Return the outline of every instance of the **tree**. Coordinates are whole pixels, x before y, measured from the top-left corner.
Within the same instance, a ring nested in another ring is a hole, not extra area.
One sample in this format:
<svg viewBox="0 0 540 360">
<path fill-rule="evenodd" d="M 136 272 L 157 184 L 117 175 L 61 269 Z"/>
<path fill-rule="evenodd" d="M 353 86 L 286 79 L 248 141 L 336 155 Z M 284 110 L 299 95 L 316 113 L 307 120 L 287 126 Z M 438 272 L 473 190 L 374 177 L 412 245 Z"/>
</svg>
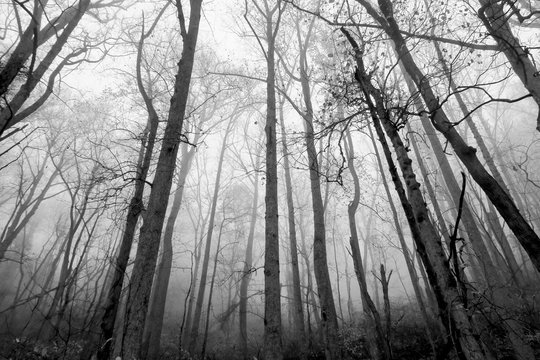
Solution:
<svg viewBox="0 0 540 360">
<path fill-rule="evenodd" d="M 530 225 L 520 213 L 511 197 L 485 169 L 476 156 L 476 150 L 467 144 L 454 128 L 436 96 L 429 82 L 419 68 L 408 50 L 405 40 L 392 14 L 392 6 L 387 0 L 381 0 L 380 5 L 381 15 L 367 2 L 363 0 L 357 0 L 366 10 L 372 18 L 376 20 L 392 40 L 398 56 L 407 72 L 411 77 L 431 114 L 431 119 L 434 126 L 447 140 L 452 146 L 456 154 L 465 166 L 473 178 L 480 186 L 514 233 L 536 267 L 540 272 L 540 239 Z"/>
<path fill-rule="evenodd" d="M 359 245 L 359 240 L 357 232 L 356 213 L 359 204 L 360 196 L 360 186 L 354 163 L 354 145 L 353 147 L 350 131 L 347 130 L 345 145 L 350 172 L 353 179 L 354 189 L 354 195 L 353 199 L 348 206 L 348 212 L 350 235 L 350 243 L 355 272 L 361 293 L 362 303 L 363 310 L 367 317 L 370 328 L 367 335 L 370 354 L 373 359 L 392 359 L 391 350 L 386 340 L 387 333 L 384 332 L 380 315 L 368 291 L 365 271 Z"/>
<path fill-rule="evenodd" d="M 246 243 L 246 247 L 244 264 L 242 272 L 239 294 L 239 338 L 240 348 L 244 357 L 248 357 L 248 333 L 247 329 L 248 299 L 248 289 L 252 274 L 253 268 L 253 246 L 255 238 L 255 231 L 257 219 L 259 203 L 259 179 L 260 153 L 263 147 L 257 145 L 258 149 L 255 154 L 250 153 L 252 166 L 255 173 L 250 179 L 253 185 L 253 196 L 251 208 L 249 231 Z"/>
<path fill-rule="evenodd" d="M 50 74 L 47 89 L 37 101 L 25 109 L 23 114 L 18 114 L 24 104 L 49 69 L 65 47 L 84 15 L 88 12 L 104 7 L 120 5 L 121 1 L 115 0 L 105 3 L 101 1 L 91 4 L 91 0 L 81 0 L 65 9 L 51 19 L 46 7 L 48 0 L 44 1 L 34 0 L 32 9 L 28 8 L 24 2 L 14 2 L 15 12 L 19 26 L 19 33 L 18 41 L 5 64 L 0 69 L 0 95 L 5 103 L 0 108 L 0 135 L 42 105 L 51 94 L 55 79 L 64 66 L 81 62 L 75 59 L 88 51 L 87 45 L 73 51 L 64 58 Z M 22 73 L 25 69 L 25 79 L 17 92 L 8 99 L 8 95 Z M 26 13 L 30 18 L 28 25 L 23 32 L 19 11 Z M 50 40 L 54 39 L 42 60 L 38 61 L 38 53 Z M 42 26 L 43 20 L 47 20 L 46 24 Z"/>
<path fill-rule="evenodd" d="M 154 272 L 156 265 L 160 239 L 171 188 L 181 136 L 181 132 L 186 109 L 198 35 L 202 4 L 202 0 L 191 1 L 189 23 L 186 28 L 186 19 L 184 15 L 184 7 L 181 1 L 176 2 L 183 45 L 181 58 L 178 64 L 178 72 L 175 80 L 174 93 L 171 99 L 168 117 L 154 179 L 148 202 L 147 211 L 140 233 L 139 240 L 130 287 L 125 320 L 125 331 L 122 341 L 123 356 L 129 359 L 139 359 L 145 319 L 147 313 Z"/>
<path fill-rule="evenodd" d="M 281 0 L 276 0 L 273 5 L 267 0 L 263 0 L 262 3 L 252 0 L 253 4 L 264 20 L 264 37 L 268 43 L 265 50 L 248 17 L 248 11 L 247 2 L 244 16 L 258 41 L 266 60 L 267 75 L 266 84 L 266 122 L 265 126 L 266 142 L 265 211 L 265 251 L 264 264 L 265 286 L 264 290 L 265 296 L 265 308 L 264 323 L 265 327 L 264 344 L 264 359 L 282 359 L 281 316 L 279 254 L 278 191 L 276 126 L 277 122 L 276 101 L 275 49 L 276 39 L 285 5 Z"/>
<path fill-rule="evenodd" d="M 143 197 L 146 181 L 149 172 L 158 130 L 159 118 L 152 99 L 144 85 L 142 74 L 142 58 L 144 42 L 152 33 L 155 26 L 166 9 L 167 5 L 162 8 L 156 19 L 150 28 L 146 33 L 143 24 L 140 39 L 137 47 L 136 70 L 136 80 L 137 86 L 145 105 L 148 114 L 147 121 L 140 147 L 136 167 L 135 186 L 126 217 L 124 232 L 119 246 L 107 295 L 100 327 L 101 331 L 101 344 L 98 348 L 98 360 L 109 360 L 115 325 L 126 271 L 139 217 L 144 208 Z"/>
<path fill-rule="evenodd" d="M 212 118 L 222 102 L 215 99 L 211 104 L 206 104 L 209 99 L 203 99 L 201 105 L 193 106 L 195 108 L 201 108 L 198 123 L 190 127 L 185 126 L 186 138 L 188 133 L 193 133 L 193 138 L 181 144 L 181 160 L 177 177 L 177 187 L 175 191 L 173 201 L 166 224 L 162 240 L 162 255 L 158 266 L 155 280 L 155 284 L 152 294 L 151 306 L 147 321 L 148 321 L 145 339 L 143 345 L 143 354 L 147 353 L 146 357 L 150 359 L 154 359 L 159 357 L 159 348 L 168 288 L 169 280 L 171 273 L 173 258 L 173 235 L 175 224 L 179 214 L 183 199 L 184 191 L 185 186 L 197 148 L 203 134 L 203 128 Z M 201 91 L 203 93 L 211 92 L 209 84 L 206 84 Z M 212 97 L 214 97 L 222 90 L 218 89 Z"/>
<path fill-rule="evenodd" d="M 432 287 L 435 292 L 439 309 L 439 313 L 448 332 L 452 338 L 458 356 L 463 359 L 483 359 L 492 357 L 479 343 L 474 326 L 467 314 L 463 295 L 461 294 L 458 281 L 452 273 L 439 237 L 428 215 L 428 211 L 413 170 L 411 166 L 412 162 L 398 133 L 396 127 L 390 118 L 390 114 L 385 107 L 380 91 L 373 86 L 364 66 L 361 50 L 357 43 L 346 30 L 341 30 L 353 48 L 357 67 L 355 77 L 360 85 L 378 136 L 382 144 L 389 168 L 413 235 L 417 248 L 427 272 Z M 407 188 L 408 196 L 405 195 L 404 187 L 397 173 L 382 127 L 392 142 Z"/>
<path fill-rule="evenodd" d="M 189 353 L 194 354 L 197 352 L 197 348 L 199 335 L 199 329 L 205 296 L 210 255 L 212 244 L 212 239 L 215 225 L 214 225 L 220 187 L 221 177 L 223 162 L 227 147 L 228 136 L 235 120 L 230 118 L 221 147 L 213 194 L 206 241 L 201 273 L 195 310 L 190 331 L 190 337 L 188 347 Z"/>
<path fill-rule="evenodd" d="M 55 157 L 55 147 L 58 136 L 57 134 L 51 134 L 51 138 L 47 142 L 47 150 L 44 159 L 39 159 L 36 170 L 30 170 L 31 174 L 31 179 L 25 175 L 25 165 L 22 161 L 25 161 L 30 169 L 34 166 L 31 159 L 25 153 L 22 159 L 19 178 L 19 187 L 16 192 L 15 204 L 0 236 L 0 260 L 5 260 L 9 249 L 15 240 L 26 227 L 42 203 L 46 200 L 59 194 L 59 191 L 50 195 L 50 190 L 55 186 L 55 180 L 59 174 L 58 167 L 63 167 L 63 157 L 57 160 L 59 164 L 52 173 L 47 176 L 47 167 L 51 164 L 51 160 Z"/>
<path fill-rule="evenodd" d="M 314 231 L 313 244 L 313 259 L 314 269 L 321 309 L 321 322 L 324 345 L 327 359 L 340 359 L 342 355 L 340 349 L 338 335 L 339 329 L 328 266 L 326 243 L 325 208 L 321 188 L 321 172 L 317 149 L 315 143 L 315 117 L 310 79 L 308 74 L 310 70 L 308 53 L 313 35 L 315 20 L 313 17 L 308 23 L 306 33 L 302 34 L 299 18 L 296 22 L 296 31 L 299 53 L 298 60 L 299 76 L 295 76 L 284 64 L 285 70 L 290 77 L 300 83 L 303 103 L 302 110 L 287 96 L 289 102 L 304 120 L 304 138 L 306 145 L 306 149 L 309 173 L 312 202 Z M 321 3 L 317 2 L 318 9 Z"/>
<path fill-rule="evenodd" d="M 484 24 L 488 32 L 497 44 L 498 50 L 502 52 L 508 60 L 512 68 L 524 86 L 529 92 L 536 104 L 540 107 L 540 82 L 538 68 L 534 65 L 534 60 L 530 57 L 528 49 L 520 44 L 520 42 L 513 33 L 509 21 L 514 12 L 520 18 L 520 12 L 513 9 L 508 13 L 504 8 L 506 1 L 496 0 L 479 0 L 480 6 L 477 13 L 480 19 Z M 540 131 L 540 108 L 537 119 L 537 131 Z M 511 8 L 515 6 L 511 4 Z"/>
<path fill-rule="evenodd" d="M 283 163 L 284 170 L 287 205 L 287 211 L 289 238 L 292 277 L 293 297 L 293 319 L 294 325 L 297 329 L 297 333 L 298 339 L 301 343 L 301 357 L 307 356 L 308 344 L 309 340 L 305 329 L 304 320 L 304 315 L 298 255 L 298 246 L 296 229 L 295 210 L 294 204 L 291 171 L 291 166 L 289 160 L 290 155 L 289 153 L 286 136 L 283 109 L 284 98 L 280 103 L 279 113 L 280 123 L 283 133 L 282 138 L 282 142 L 284 165 Z"/>
</svg>

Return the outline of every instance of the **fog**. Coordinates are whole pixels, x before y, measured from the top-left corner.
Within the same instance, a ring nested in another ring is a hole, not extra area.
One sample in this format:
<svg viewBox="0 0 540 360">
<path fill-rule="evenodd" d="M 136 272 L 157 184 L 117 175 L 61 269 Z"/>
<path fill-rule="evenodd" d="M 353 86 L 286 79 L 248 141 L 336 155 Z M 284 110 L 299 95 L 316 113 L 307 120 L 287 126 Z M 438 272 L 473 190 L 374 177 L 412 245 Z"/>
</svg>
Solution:
<svg viewBox="0 0 540 360">
<path fill-rule="evenodd" d="M 0 286 L 0 357 L 7 359 L 479 359 L 534 359 L 540 357 L 539 273 L 540 269 L 540 156 L 539 11 L 531 1 L 329 1 L 256 0 L 220 2 L 90 0 L 50 1 L 0 2 Z"/>
</svg>

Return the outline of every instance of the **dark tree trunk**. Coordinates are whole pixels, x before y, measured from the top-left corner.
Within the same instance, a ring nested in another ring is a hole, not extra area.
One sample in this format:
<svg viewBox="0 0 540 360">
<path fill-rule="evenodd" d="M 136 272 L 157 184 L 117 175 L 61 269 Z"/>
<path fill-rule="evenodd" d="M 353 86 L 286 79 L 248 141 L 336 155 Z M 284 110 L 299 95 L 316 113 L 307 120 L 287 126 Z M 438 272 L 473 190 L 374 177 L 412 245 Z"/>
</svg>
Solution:
<svg viewBox="0 0 540 360">
<path fill-rule="evenodd" d="M 439 313 L 448 332 L 452 338 L 458 355 L 460 359 L 475 360 L 482 360 L 493 358 L 485 352 L 477 338 L 474 327 L 467 313 L 463 298 L 456 280 L 452 274 L 449 263 L 445 255 L 440 238 L 429 218 L 427 208 L 411 165 L 411 160 L 395 126 L 390 119 L 388 111 L 384 108 L 384 101 L 379 91 L 372 84 L 365 70 L 361 52 L 356 42 L 346 30 L 342 30 L 353 47 L 357 66 L 356 77 L 364 94 L 377 134 L 382 145 L 392 178 L 406 214 L 418 251 L 426 268 L 432 288 L 435 292 L 439 309 Z M 382 129 L 381 122 L 385 131 L 392 142 L 408 190 L 408 199 L 399 177 Z M 361 0 L 356 0 L 361 2 L 364 7 L 373 9 L 368 3 Z"/>
<path fill-rule="evenodd" d="M 389 186 L 383 166 L 379 151 L 370 125 L 368 127 L 369 133 L 375 153 L 378 165 L 382 178 L 382 182 L 389 202 L 392 215 L 398 238 L 404 257 L 411 281 L 420 312 L 424 321 L 426 330 L 426 334 L 432 348 L 433 354 L 436 354 L 436 347 L 432 331 L 431 330 L 430 321 L 422 293 L 417 272 L 414 266 L 414 263 L 405 240 L 403 232 L 400 225 L 397 210 L 392 199 Z"/>
<path fill-rule="evenodd" d="M 357 0 L 363 5 L 373 18 L 378 21 L 394 43 L 396 51 L 404 67 L 414 82 L 429 110 L 434 127 L 441 133 L 452 146 L 456 154 L 468 170 L 473 179 L 482 189 L 497 209 L 528 254 L 536 268 L 540 272 L 540 239 L 530 225 L 520 213 L 511 197 L 485 169 L 476 156 L 476 149 L 468 146 L 451 123 L 443 109 L 428 80 L 418 67 L 410 52 L 395 20 L 391 12 L 392 4 L 387 0 L 379 0 L 383 4 L 381 8 L 384 17 L 380 16 L 371 5 L 364 0 Z"/>
<path fill-rule="evenodd" d="M 169 282 L 172 267 L 173 249 L 173 239 L 174 227 L 181 207 L 186 179 L 189 173 L 195 152 L 194 146 L 187 151 L 188 144 L 183 142 L 180 168 L 177 178 L 177 186 L 174 197 L 172 206 L 170 210 L 162 240 L 163 248 L 161 258 L 157 270 L 154 289 L 152 292 L 152 299 L 148 317 L 147 334 L 143 343 L 143 354 L 146 350 L 146 358 L 152 360 L 159 358 L 160 342 Z M 197 144 L 198 136 L 196 135 L 193 143 Z"/>
<path fill-rule="evenodd" d="M 202 0 L 195 0 L 191 2 L 189 25 L 188 29 L 182 29 L 182 36 L 184 41 L 181 58 L 178 64 L 178 73 L 175 80 L 174 93 L 172 97 L 167 124 L 165 129 L 164 136 L 145 218 L 140 233 L 139 242 L 129 292 L 129 299 L 126 310 L 125 323 L 125 330 L 122 343 L 122 357 L 129 359 L 139 359 L 145 319 L 147 315 L 149 299 L 157 260 L 160 240 L 174 173 L 188 97 L 197 41 L 201 12 Z M 181 2 L 177 2 L 180 16 L 184 22 Z"/>
<path fill-rule="evenodd" d="M 130 201 L 123 234 L 113 267 L 112 277 L 107 292 L 103 315 L 101 321 L 101 328 L 100 343 L 97 354 L 98 360 L 108 360 L 111 355 L 116 318 L 117 319 L 124 279 L 131 251 L 139 217 L 144 208 L 143 197 L 145 184 L 153 155 L 159 121 L 158 115 L 144 87 L 141 70 L 143 45 L 145 37 L 144 28 L 137 51 L 136 73 L 138 89 L 144 101 L 148 115 L 144 136 L 139 152 L 134 192 Z"/>
</svg>

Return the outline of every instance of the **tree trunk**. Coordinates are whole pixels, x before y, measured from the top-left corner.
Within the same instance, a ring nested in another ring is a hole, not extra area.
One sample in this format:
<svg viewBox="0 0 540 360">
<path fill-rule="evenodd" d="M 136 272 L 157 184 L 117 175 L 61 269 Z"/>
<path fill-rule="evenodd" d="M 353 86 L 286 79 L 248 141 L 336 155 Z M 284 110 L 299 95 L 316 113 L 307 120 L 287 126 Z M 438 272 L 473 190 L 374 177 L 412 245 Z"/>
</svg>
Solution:
<svg viewBox="0 0 540 360">
<path fill-rule="evenodd" d="M 365 0 L 356 0 L 361 2 L 373 18 L 378 21 L 394 43 L 396 51 L 404 67 L 414 82 L 431 114 L 431 119 L 435 128 L 444 135 L 447 140 L 452 146 L 456 154 L 468 170 L 473 179 L 483 190 L 505 220 L 531 259 L 536 268 L 540 272 L 540 238 L 520 213 L 511 197 L 485 169 L 476 156 L 476 150 L 466 144 L 452 124 L 443 110 L 437 96 L 434 93 L 428 80 L 416 64 L 409 50 L 396 22 L 391 13 L 392 6 L 388 0 L 379 0 L 384 4 L 381 8 L 384 18 L 379 15 Z"/>
<path fill-rule="evenodd" d="M 133 196 L 130 201 L 123 234 L 113 268 L 112 278 L 107 292 L 106 301 L 100 327 L 101 327 L 100 344 L 97 354 L 98 360 L 108 360 L 111 354 L 115 324 L 118 314 L 122 290 L 124 283 L 124 276 L 127 268 L 139 217 L 144 208 L 143 194 L 148 173 L 153 155 L 155 142 L 159 123 L 159 118 L 152 101 L 148 95 L 143 85 L 141 70 L 143 44 L 145 37 L 142 33 L 137 52 L 137 57 L 136 72 L 138 89 L 144 101 L 148 114 L 147 123 L 144 132 L 144 137 L 140 147 L 137 165 L 137 174 Z"/>
<path fill-rule="evenodd" d="M 265 130 L 266 136 L 266 192 L 265 201 L 266 205 L 265 226 L 265 305 L 265 334 L 264 359 L 282 359 L 281 328 L 280 274 L 279 267 L 278 202 L 277 179 L 276 120 L 275 89 L 274 50 L 273 45 L 269 45 L 268 58 L 267 113 Z"/>
<path fill-rule="evenodd" d="M 208 208 L 208 211 L 204 217 L 201 209 L 199 206 L 199 212 L 197 222 L 194 226 L 195 230 L 194 239 L 194 250 L 193 252 L 194 266 L 192 262 L 191 270 L 190 287 L 188 299 L 187 310 L 184 311 L 181 329 L 179 339 L 179 347 L 187 350 L 187 345 L 189 345 L 193 317 L 192 315 L 195 302 L 195 288 L 198 278 L 197 276 L 199 272 L 200 260 L 202 253 L 202 245 L 204 237 L 204 233 L 211 211 L 211 207 Z M 198 204 L 202 203 L 200 188 L 198 190 Z M 201 229 L 201 234 L 199 239 L 199 229 Z"/>
<path fill-rule="evenodd" d="M 46 341 L 51 341 L 57 334 L 58 328 L 54 325 L 58 325 L 59 306 L 61 301 L 70 285 L 73 280 L 71 277 L 72 271 L 71 263 L 75 254 L 76 249 L 83 232 L 80 232 L 77 241 L 76 235 L 84 219 L 88 204 L 89 197 L 93 187 L 92 183 L 86 188 L 82 202 L 79 209 L 77 202 L 77 197 L 82 186 L 80 177 L 76 188 L 70 191 L 71 203 L 69 216 L 70 216 L 69 230 L 66 236 L 66 242 L 56 290 L 55 289 L 53 299 L 41 328 L 40 332 Z"/>
<path fill-rule="evenodd" d="M 190 170 L 193 158 L 195 154 L 195 147 L 188 148 L 188 143 L 182 143 L 182 152 L 180 168 L 177 178 L 177 186 L 174 197 L 172 206 L 169 213 L 162 241 L 163 245 L 162 255 L 157 270 L 157 275 L 155 281 L 155 288 L 152 294 L 152 298 L 151 305 L 148 317 L 147 335 L 143 342 L 143 356 L 146 351 L 146 358 L 150 360 L 154 360 L 159 358 L 160 344 L 161 335 L 169 282 L 172 267 L 173 249 L 173 236 L 175 224 L 181 207 L 186 180 Z M 200 132 L 198 132 L 192 142 L 197 144 Z"/>
<path fill-rule="evenodd" d="M 158 253 L 160 240 L 176 163 L 182 128 L 188 98 L 200 20 L 202 0 L 191 1 L 189 25 L 188 30 L 182 29 L 182 35 L 184 41 L 181 58 L 178 64 L 178 71 L 163 140 L 146 214 L 140 233 L 139 242 L 129 292 L 129 301 L 126 309 L 125 324 L 125 330 L 122 343 L 122 357 L 128 360 L 139 359 L 144 326 Z M 179 16 L 183 15 L 180 2 L 176 2 L 179 9 Z"/>
<path fill-rule="evenodd" d="M 304 313 L 303 308 L 299 266 L 298 259 L 298 247 L 296 233 L 295 211 L 294 207 L 292 183 L 289 159 L 289 154 L 285 129 L 283 111 L 283 106 L 280 106 L 280 124 L 283 132 L 282 141 L 285 181 L 287 204 L 287 213 L 289 236 L 292 277 L 293 297 L 293 322 L 296 332 L 295 337 L 300 343 L 300 358 L 303 359 L 307 356 L 308 344 L 308 340 L 304 323 Z"/>
<path fill-rule="evenodd" d="M 43 13 L 49 0 L 35 1 L 36 5 L 31 15 L 32 20 L 21 36 L 18 43 L 0 72 L 0 96 L 5 94 L 32 54 L 36 45 L 39 47 L 55 36 L 69 24 L 73 22 L 76 17 L 80 15 L 80 10 L 84 9 L 83 14 L 86 9 L 92 5 L 80 0 L 76 6 L 70 6 L 63 11 L 55 19 L 48 19 L 47 24 L 40 30 Z"/>
<path fill-rule="evenodd" d="M 385 269 L 384 264 L 380 264 L 380 276 L 381 276 L 380 280 L 383 294 L 384 310 L 385 337 L 385 341 L 389 350 L 391 351 L 391 342 L 392 338 L 391 333 L 392 329 L 391 316 L 391 307 L 389 297 L 389 291 L 388 286 L 392 272 L 391 270 L 387 277 Z"/>
<path fill-rule="evenodd" d="M 240 290 L 239 313 L 239 337 L 240 349 L 244 357 L 247 358 L 248 354 L 247 316 L 248 289 L 251 278 L 253 262 L 253 247 L 255 230 L 258 210 L 259 184 L 259 173 L 257 170 L 259 166 L 259 158 L 257 157 L 256 167 L 253 182 L 254 187 L 249 232 L 247 240 L 244 266 L 241 279 Z"/>
<path fill-rule="evenodd" d="M 340 314 L 340 318 L 343 324 L 344 319 L 344 315 L 343 310 L 341 298 L 340 277 L 339 267 L 339 263 L 337 255 L 336 241 L 335 236 L 335 226 L 336 220 L 334 215 L 333 223 L 334 225 L 332 228 L 332 243 L 333 249 L 334 261 L 336 272 L 336 284 L 337 292 L 338 306 Z"/>
<path fill-rule="evenodd" d="M 398 214 L 392 198 L 383 165 L 377 145 L 370 125 L 368 127 L 369 133 L 375 153 L 378 166 L 380 171 L 385 192 L 389 202 L 393 220 L 396 231 L 404 257 L 411 281 L 417 302 L 426 330 L 426 334 L 431 346 L 434 356 L 437 352 L 435 342 L 433 336 L 432 329 L 430 325 L 430 319 L 427 312 L 418 277 L 416 270 L 403 234 L 401 226 L 399 222 Z"/>
<path fill-rule="evenodd" d="M 510 194 L 509 190 L 493 160 L 493 158 L 489 152 L 485 143 L 466 105 L 461 93 L 458 89 L 438 42 L 434 42 L 434 46 L 437 54 L 438 59 L 446 76 L 454 96 L 463 115 L 467 119 L 466 123 L 471 131 L 485 161 L 494 178 L 506 193 Z M 504 232 L 497 216 L 493 210 L 486 213 L 488 217 L 495 233 L 495 237 L 503 249 L 513 278 L 518 285 L 521 283 L 519 266 L 509 250 L 508 243 L 504 235 Z M 493 203 L 489 203 L 490 208 L 493 208 Z M 430 11 L 428 7 L 428 12 L 432 16 Z M 489 272 L 493 269 L 487 269 Z M 487 239 L 488 243 L 491 240 Z"/>
<path fill-rule="evenodd" d="M 311 304 L 313 310 L 313 314 L 317 328 L 319 334 L 321 330 L 321 321 L 319 309 L 320 307 L 317 302 L 313 288 L 313 279 L 312 275 L 314 271 L 312 269 L 311 262 L 307 250 L 304 231 L 302 225 L 300 225 L 299 229 L 301 240 L 301 254 L 304 260 L 306 266 L 305 271 L 307 275 L 307 291 L 306 296 L 307 312 L 309 315 L 309 304 Z M 308 325 L 310 325 L 310 322 L 308 318 Z"/>
<path fill-rule="evenodd" d="M 365 273 L 360 250 L 355 216 L 359 204 L 360 196 L 360 186 L 354 163 L 354 150 L 349 130 L 347 130 L 346 139 L 346 148 L 348 167 L 353 179 L 354 187 L 354 197 L 348 206 L 348 214 L 350 237 L 350 243 L 355 272 L 360 289 L 364 313 L 365 313 L 370 328 L 367 332 L 368 344 L 370 355 L 373 360 L 387 360 L 391 359 L 391 353 L 388 344 L 385 340 L 385 336 L 380 316 L 375 305 L 368 291 Z"/>
<path fill-rule="evenodd" d="M 364 93 L 376 131 L 383 148 L 395 186 L 405 211 L 416 245 L 429 276 L 430 282 L 436 294 L 439 308 L 439 313 L 449 333 L 453 339 L 459 359 L 478 360 L 492 359 L 490 355 L 485 353 L 477 338 L 474 327 L 470 320 L 456 281 L 452 274 L 439 237 L 429 218 L 427 208 L 411 165 L 411 160 L 395 126 L 390 119 L 388 111 L 384 107 L 384 102 L 380 93 L 370 82 L 370 78 L 365 71 L 360 50 L 355 40 L 344 29 L 342 30 L 354 49 L 357 67 L 356 77 Z M 406 197 L 403 187 L 396 170 L 380 122 L 391 140 L 407 187 L 409 198 Z M 368 3 L 362 1 L 362 6 L 373 9 Z"/>
<path fill-rule="evenodd" d="M 281 1 L 277 0 L 272 7 L 264 0 L 264 11 L 257 5 L 258 10 L 265 18 L 265 39 L 268 45 L 265 51 L 267 73 L 266 86 L 266 122 L 265 126 L 266 146 L 265 160 L 266 164 L 265 205 L 265 243 L 264 266 L 264 341 L 263 358 L 267 360 L 279 360 L 283 358 L 281 332 L 282 334 L 281 315 L 281 309 L 279 247 L 278 193 L 277 158 L 277 141 L 276 128 L 277 122 L 276 99 L 275 43 L 278 32 L 283 9 Z M 274 16 L 277 12 L 277 18 L 274 23 Z"/>
<path fill-rule="evenodd" d="M 342 355 L 341 348 L 339 344 L 339 328 L 329 272 L 326 247 L 326 231 L 325 224 L 324 207 L 321 190 L 319 172 L 319 165 L 317 157 L 317 151 L 315 146 L 313 118 L 313 108 L 311 102 L 311 90 L 309 84 L 307 73 L 307 67 L 306 52 L 305 50 L 300 52 L 300 76 L 304 101 L 306 108 L 304 119 L 306 149 L 309 166 L 310 183 L 312 199 L 313 218 L 314 226 L 313 257 L 314 269 L 321 309 L 321 320 L 323 339 L 325 350 L 326 359 L 341 359 Z"/>
<path fill-rule="evenodd" d="M 230 120 L 227 127 L 222 143 L 216 176 L 208 226 L 208 229 L 204 255 L 202 265 L 201 276 L 198 289 L 197 300 L 195 306 L 195 310 L 190 331 L 190 337 L 188 346 L 188 350 L 190 354 L 194 355 L 197 351 L 199 333 L 199 329 L 206 288 L 209 261 L 213 235 L 217 202 L 219 195 L 221 177 L 223 162 L 227 147 L 228 136 L 232 127 L 233 120 Z"/>
<path fill-rule="evenodd" d="M 478 11 L 478 15 L 484 24 L 488 32 L 496 42 L 500 51 L 504 53 L 515 73 L 521 81 L 524 87 L 529 91 L 537 105 L 540 107 L 540 79 L 538 76 L 538 70 L 530 57 L 529 49 L 521 46 L 520 42 L 513 34 L 510 26 L 508 22 L 508 13 L 503 7 L 503 2 L 496 0 L 479 0 L 481 6 Z M 540 131 L 540 110 L 537 119 L 537 130 Z M 537 268 L 539 264 L 535 263 Z"/>
<path fill-rule="evenodd" d="M 26 81 L 15 95 L 9 102 L 9 106 L 7 106 L 0 111 L 0 135 L 8 128 L 16 124 L 13 120 L 14 116 L 21 108 L 41 79 L 53 62 L 58 56 L 74 30 L 90 5 L 90 0 L 81 0 L 78 4 L 76 13 L 66 26 L 55 42 L 36 68 L 31 70 Z M 4 84 L 11 83 L 22 67 L 30 55 L 28 52 L 14 53 L 9 61 L 14 57 L 14 66 L 13 68 L 14 72 L 6 73 L 6 83 L 3 78 L 0 81 L 0 92 L 4 93 Z M 0 77 L 4 77 L 4 71 L 1 72 Z M 11 67 L 3 69 L 11 71 Z M 15 58 L 19 56 L 22 58 Z"/>
<path fill-rule="evenodd" d="M 206 315 L 205 326 L 202 345 L 201 355 L 201 359 L 205 359 L 209 325 L 210 313 L 212 302 L 213 293 L 218 262 L 218 257 L 221 250 L 220 248 L 223 229 L 226 219 L 223 219 L 219 231 L 216 252 L 214 260 L 213 269 L 210 285 L 208 300 L 207 304 Z"/>
</svg>

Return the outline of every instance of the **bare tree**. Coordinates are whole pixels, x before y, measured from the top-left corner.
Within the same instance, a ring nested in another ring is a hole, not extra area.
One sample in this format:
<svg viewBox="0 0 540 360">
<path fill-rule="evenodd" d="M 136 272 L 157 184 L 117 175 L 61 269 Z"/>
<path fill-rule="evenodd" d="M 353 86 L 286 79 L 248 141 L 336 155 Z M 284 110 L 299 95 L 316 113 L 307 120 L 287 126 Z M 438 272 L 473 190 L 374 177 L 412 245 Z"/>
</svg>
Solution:
<svg viewBox="0 0 540 360">
<path fill-rule="evenodd" d="M 190 335 L 188 347 L 189 354 L 196 354 L 199 335 L 199 329 L 205 296 L 210 255 L 210 251 L 212 246 L 212 239 L 214 231 L 214 225 L 218 199 L 219 195 L 222 170 L 224 157 L 228 146 L 227 144 L 229 135 L 234 122 L 234 118 L 229 120 L 221 148 L 219 158 L 213 194 L 209 220 L 208 224 L 208 228 L 200 279 L 198 289 L 197 300 L 195 306 L 195 311 L 192 322 L 192 327 L 190 330 Z"/>
<path fill-rule="evenodd" d="M 258 36 L 248 17 L 248 7 L 246 1 L 244 17 L 258 41 L 266 60 L 267 77 L 266 82 L 267 97 L 266 102 L 266 123 L 265 127 L 266 141 L 266 175 L 265 204 L 266 208 L 265 221 L 265 259 L 264 263 L 265 285 L 265 312 L 264 359 L 282 359 L 281 316 L 279 254 L 278 191 L 276 126 L 277 122 L 276 101 L 276 88 L 275 56 L 276 38 L 279 30 L 281 19 L 285 5 L 281 0 L 276 0 L 273 4 L 267 0 L 259 1 L 250 1 L 264 20 L 264 36 Z M 262 47 L 261 37 L 267 41 L 267 48 Z"/>
<path fill-rule="evenodd" d="M 139 151 L 136 167 L 135 186 L 126 217 L 126 221 L 122 239 L 120 243 L 115 261 L 111 280 L 109 285 L 101 323 L 101 344 L 98 349 L 97 355 L 99 360 L 105 360 L 109 358 L 113 340 L 113 336 L 125 275 L 139 217 L 144 208 L 143 197 L 145 186 L 153 155 L 159 121 L 159 117 L 154 105 L 153 101 L 144 85 L 142 71 L 144 41 L 150 36 L 167 7 L 164 6 L 147 32 L 143 24 L 140 38 L 137 47 L 136 70 L 136 77 L 137 87 L 144 102 L 148 115 Z"/>
<path fill-rule="evenodd" d="M 6 62 L 0 70 L 0 95 L 4 103 L 0 108 L 0 135 L 7 129 L 14 125 L 43 104 L 52 92 L 52 86 L 57 76 L 65 65 L 81 62 L 75 59 L 88 51 L 88 44 L 66 55 L 51 73 L 49 77 L 47 88 L 40 98 L 28 107 L 23 114 L 18 115 L 23 105 L 63 50 L 85 14 L 103 7 L 118 6 L 122 1 L 115 0 L 108 2 L 99 1 L 92 4 L 90 0 L 81 0 L 62 10 L 51 19 L 46 7 L 49 1 L 34 0 L 31 9 L 27 6 L 27 2 L 13 2 L 20 33 L 14 48 Z M 17 79 L 22 73 L 24 68 L 25 79 L 16 94 L 9 96 L 12 88 L 16 85 Z M 28 24 L 24 30 L 22 28 L 20 11 L 29 16 Z M 41 61 L 38 52 L 52 42 Z"/>
<path fill-rule="evenodd" d="M 187 20 L 184 15 L 184 8 L 182 2 L 177 1 L 178 18 L 183 42 L 182 56 L 178 64 L 178 72 L 175 80 L 174 93 L 171 99 L 171 103 L 163 140 L 157 165 L 152 189 L 150 193 L 146 216 L 141 229 L 132 277 L 129 290 L 129 299 L 126 311 L 125 322 L 125 330 L 122 341 L 122 355 L 131 359 L 140 358 L 140 354 L 144 325 L 148 309 L 149 300 L 159 247 L 159 240 L 161 235 L 174 173 L 188 97 L 198 35 L 201 12 L 202 0 L 191 1 L 189 24 L 186 24 Z"/>
</svg>

